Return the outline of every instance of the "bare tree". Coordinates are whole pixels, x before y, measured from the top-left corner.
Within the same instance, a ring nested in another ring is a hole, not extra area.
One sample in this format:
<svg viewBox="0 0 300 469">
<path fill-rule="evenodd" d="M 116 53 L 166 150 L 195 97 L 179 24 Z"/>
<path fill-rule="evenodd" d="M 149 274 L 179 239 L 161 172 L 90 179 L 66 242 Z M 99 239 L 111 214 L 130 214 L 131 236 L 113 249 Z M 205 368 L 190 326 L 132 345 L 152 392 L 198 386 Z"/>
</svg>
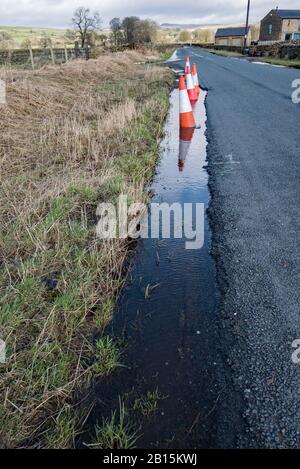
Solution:
<svg viewBox="0 0 300 469">
<path fill-rule="evenodd" d="M 75 30 L 79 35 L 81 43 L 81 47 L 84 48 L 87 42 L 87 40 L 90 36 L 92 32 L 95 32 L 99 30 L 101 25 L 102 21 L 98 12 L 91 13 L 90 9 L 82 7 L 79 7 L 74 13 L 72 20 L 72 24 Z"/>
<path fill-rule="evenodd" d="M 202 43 L 213 43 L 214 41 L 214 35 L 212 30 L 208 29 L 199 29 L 195 31 L 193 35 L 195 42 Z"/>
</svg>

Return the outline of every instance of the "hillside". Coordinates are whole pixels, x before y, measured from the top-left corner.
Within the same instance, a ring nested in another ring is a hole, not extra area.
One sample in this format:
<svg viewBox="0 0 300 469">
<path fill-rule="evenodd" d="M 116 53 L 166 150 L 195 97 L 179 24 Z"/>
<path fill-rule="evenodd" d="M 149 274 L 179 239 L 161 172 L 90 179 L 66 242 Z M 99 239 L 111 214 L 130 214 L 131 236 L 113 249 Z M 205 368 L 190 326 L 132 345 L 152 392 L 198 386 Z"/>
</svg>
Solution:
<svg viewBox="0 0 300 469">
<path fill-rule="evenodd" d="M 174 29 L 187 30 L 204 29 L 217 30 L 218 28 L 225 27 L 233 27 L 241 25 L 239 24 L 188 24 L 180 24 L 164 23 L 160 25 L 162 29 Z"/>
<path fill-rule="evenodd" d="M 65 29 L 45 28 L 18 27 L 11 26 L 0 26 L 0 33 L 8 33 L 11 37 L 13 42 L 13 46 L 17 48 L 21 46 L 25 41 L 30 40 L 33 46 L 38 46 L 41 39 L 46 36 L 51 37 L 52 41 L 55 46 L 59 46 L 64 45 L 66 41 L 66 36 L 65 38 L 66 31 Z"/>
</svg>

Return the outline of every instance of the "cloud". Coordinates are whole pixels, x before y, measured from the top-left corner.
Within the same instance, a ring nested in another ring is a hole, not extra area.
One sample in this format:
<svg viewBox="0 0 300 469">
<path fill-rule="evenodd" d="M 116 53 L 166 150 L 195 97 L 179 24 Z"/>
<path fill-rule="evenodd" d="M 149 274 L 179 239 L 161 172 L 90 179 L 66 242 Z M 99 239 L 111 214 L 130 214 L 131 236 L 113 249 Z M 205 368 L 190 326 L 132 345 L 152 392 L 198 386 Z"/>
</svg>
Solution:
<svg viewBox="0 0 300 469">
<path fill-rule="evenodd" d="M 151 17 L 160 23 L 164 22 L 185 23 L 241 23 L 245 21 L 246 8 L 247 0 L 185 0 L 181 2 L 174 0 L 86 0 L 1 0 L 0 9 L 1 25 L 22 25 L 26 26 L 63 27 L 69 26 L 74 8 L 83 5 L 94 10 L 99 10 L 106 26 L 110 19 L 116 16 L 123 17 L 129 15 L 134 15 L 142 17 Z M 251 22 L 257 22 L 270 10 L 276 7 L 274 0 L 251 0 Z M 284 0 L 279 7 L 295 9 L 300 7 L 299 0 Z"/>
</svg>

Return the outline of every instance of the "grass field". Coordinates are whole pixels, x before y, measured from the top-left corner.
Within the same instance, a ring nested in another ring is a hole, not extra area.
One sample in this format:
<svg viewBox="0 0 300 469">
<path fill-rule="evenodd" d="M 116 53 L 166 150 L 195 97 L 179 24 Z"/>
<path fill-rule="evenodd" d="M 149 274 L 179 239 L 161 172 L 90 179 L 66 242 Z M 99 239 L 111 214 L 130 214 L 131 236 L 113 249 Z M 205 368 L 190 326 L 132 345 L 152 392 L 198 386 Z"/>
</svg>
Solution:
<svg viewBox="0 0 300 469">
<path fill-rule="evenodd" d="M 258 62 L 262 62 L 267 63 L 274 65 L 276 65 L 299 69 L 300 67 L 300 61 L 298 60 L 284 60 L 279 58 L 273 57 L 258 57 L 254 59 L 254 60 Z M 205 50 L 214 54 L 225 57 L 246 57 L 242 54 L 237 52 L 223 50 L 207 49 Z"/>
<path fill-rule="evenodd" d="M 159 144 L 169 104 L 169 91 L 174 78 L 168 68 L 142 63 L 147 59 L 153 61 L 159 57 L 146 57 L 140 53 L 130 51 L 111 55 L 105 54 L 97 60 L 70 62 L 60 67 L 46 65 L 41 71 L 29 72 L 0 69 L 0 78 L 7 82 L 7 106 L 1 107 L 0 124 L 0 219 L 0 337 L 7 343 L 7 362 L 0 365 L 0 439 L 2 447 L 72 448 L 87 414 L 78 412 L 78 399 L 84 395 L 92 380 L 109 376 L 122 362 L 122 352 L 112 337 L 107 337 L 104 331 L 112 316 L 115 299 L 124 281 L 123 262 L 132 246 L 128 240 L 101 241 L 96 235 L 98 202 L 115 201 L 120 193 L 128 194 L 130 199 L 142 202 L 148 200 L 143 188 L 153 175 L 159 151 Z M 133 441 L 130 437 L 124 444 L 129 445 Z"/>
<path fill-rule="evenodd" d="M 15 48 L 21 47 L 23 43 L 27 40 L 31 41 L 33 47 L 38 47 L 40 41 L 44 35 L 51 38 L 54 46 L 64 46 L 66 43 L 66 29 L 41 28 L 19 27 L 4 26 L 0 26 L 0 33 L 3 32 L 9 33 L 12 37 L 15 43 Z"/>
</svg>

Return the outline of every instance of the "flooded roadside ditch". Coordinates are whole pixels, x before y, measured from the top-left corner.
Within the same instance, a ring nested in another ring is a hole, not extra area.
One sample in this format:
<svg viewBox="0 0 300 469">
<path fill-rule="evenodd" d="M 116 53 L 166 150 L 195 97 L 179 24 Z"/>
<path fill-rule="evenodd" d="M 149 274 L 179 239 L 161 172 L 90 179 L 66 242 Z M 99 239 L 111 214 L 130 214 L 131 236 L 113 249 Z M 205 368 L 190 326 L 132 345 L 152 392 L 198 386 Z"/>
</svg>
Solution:
<svg viewBox="0 0 300 469">
<path fill-rule="evenodd" d="M 120 404 L 127 422 L 127 430 L 135 431 L 134 446 L 141 448 L 199 448 L 218 447 L 221 439 L 219 423 L 226 392 L 226 384 L 222 376 L 223 363 L 220 348 L 217 311 L 218 293 L 214 261 L 211 255 L 211 234 L 207 215 L 204 227 L 205 240 L 203 248 L 189 251 L 185 247 L 186 239 L 139 239 L 127 281 L 117 305 L 113 322 L 108 333 L 122 342 L 122 365 L 109 377 L 97 383 L 94 392 L 96 403 L 87 422 L 91 433 L 97 423 L 101 426 L 103 418 L 111 420 L 112 412 L 119 418 Z M 205 98 L 207 93 L 202 91 L 195 108 L 195 119 L 202 129 L 196 129 L 188 135 L 180 134 L 178 125 L 179 105 L 178 88 L 171 93 L 171 107 L 165 126 L 166 135 L 161 144 L 161 156 L 151 189 L 153 203 L 204 203 L 207 210 L 209 202 L 208 175 L 205 169 L 207 154 Z"/>
</svg>

